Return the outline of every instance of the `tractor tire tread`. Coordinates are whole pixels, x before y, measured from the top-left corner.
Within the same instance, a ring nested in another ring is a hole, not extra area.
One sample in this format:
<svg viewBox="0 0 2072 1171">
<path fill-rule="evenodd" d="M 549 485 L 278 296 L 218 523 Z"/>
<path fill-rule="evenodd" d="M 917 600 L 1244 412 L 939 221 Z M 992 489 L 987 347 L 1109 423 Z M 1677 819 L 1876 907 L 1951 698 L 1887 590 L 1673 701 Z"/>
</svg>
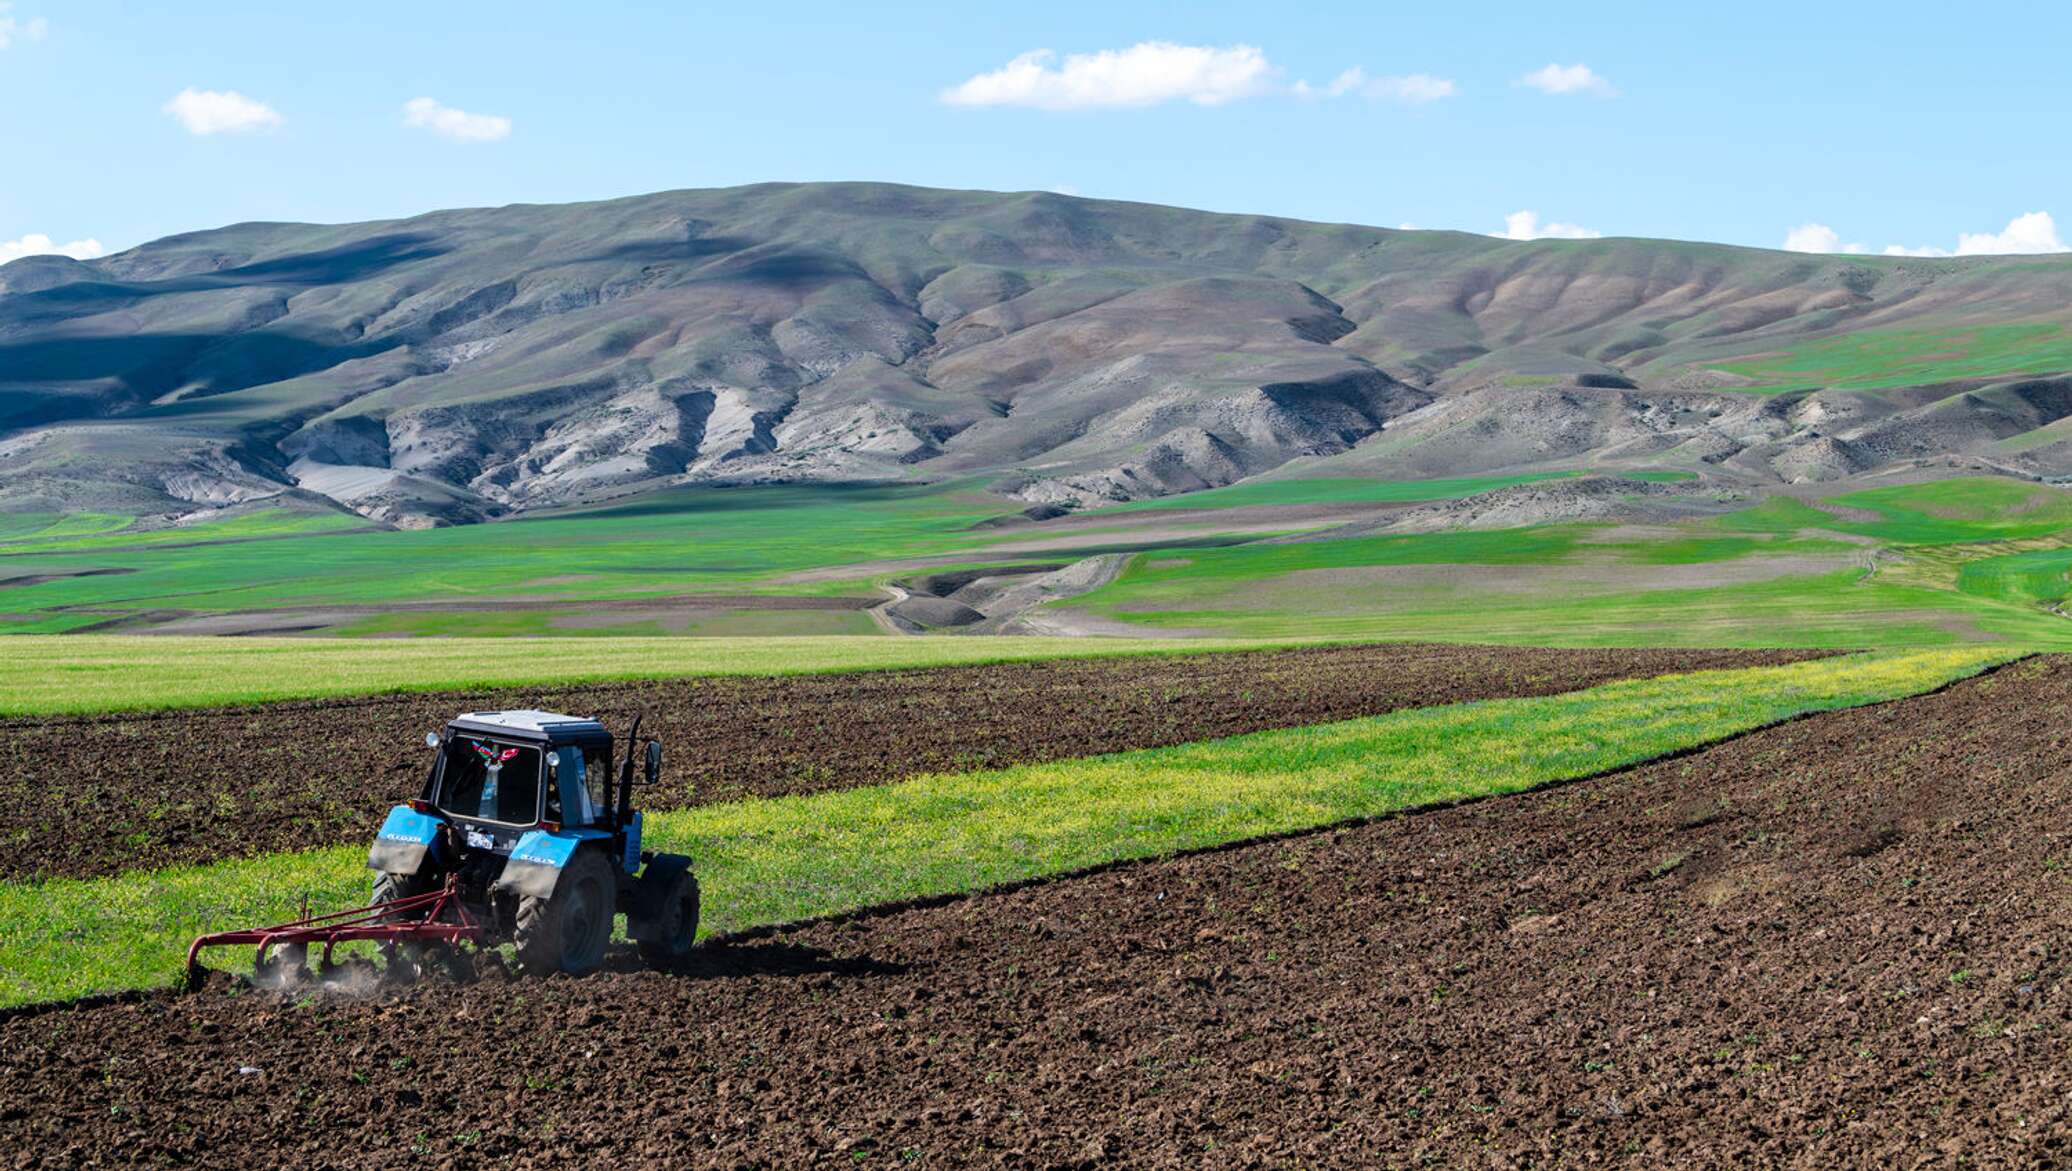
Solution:
<svg viewBox="0 0 2072 1171">
<path fill-rule="evenodd" d="M 598 967 L 609 944 L 616 903 L 616 881 L 603 854 L 593 849 L 579 851 L 565 868 L 551 897 L 526 896 L 520 899 L 515 918 L 513 938 L 520 968 L 528 975 L 543 976 L 559 972 L 582 975 Z M 592 878 L 600 884 L 602 922 L 590 947 L 570 964 L 563 938 L 565 901 L 576 886 Z"/>
<path fill-rule="evenodd" d="M 422 875 L 404 875 L 378 871 L 372 883 L 370 904 L 377 905 L 425 893 L 432 889 L 432 880 Z M 381 943 L 377 949 L 382 958 L 386 975 L 400 982 L 409 982 L 418 976 L 422 967 L 423 945 L 415 942 Z"/>
<path fill-rule="evenodd" d="M 639 941 L 639 949 L 643 959 L 651 968 L 668 969 L 685 956 L 695 938 L 701 907 L 701 891 L 695 875 L 686 871 L 670 885 L 687 887 L 689 914 L 689 929 L 686 936 L 673 939 L 660 937 L 665 917 L 661 922 L 650 925 Z M 672 901 L 680 897 L 673 889 L 665 899 Z"/>
</svg>

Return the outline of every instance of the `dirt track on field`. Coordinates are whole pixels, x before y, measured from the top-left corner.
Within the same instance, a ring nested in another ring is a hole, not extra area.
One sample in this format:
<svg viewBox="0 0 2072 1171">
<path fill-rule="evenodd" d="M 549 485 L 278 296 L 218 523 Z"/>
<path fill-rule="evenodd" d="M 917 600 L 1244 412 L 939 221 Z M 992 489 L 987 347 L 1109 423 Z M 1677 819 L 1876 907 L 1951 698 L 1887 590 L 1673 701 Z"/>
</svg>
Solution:
<svg viewBox="0 0 2072 1171">
<path fill-rule="evenodd" d="M 639 798 L 653 809 L 878 783 L 916 774 L 1077 756 L 1349 718 L 1402 708 L 1483 698 L 1550 694 L 1626 677 L 1809 658 L 1796 652 L 1578 650 L 1392 645 L 1058 662 L 776 678 L 691 679 L 293 703 L 156 716 L 0 722 L 0 880 L 91 875 L 369 840 L 387 807 L 418 793 L 428 759 L 421 737 L 462 710 L 533 707 L 603 717 L 621 734 L 637 710 L 667 746 L 663 782 Z M 49 816 L 57 798 L 69 815 Z"/>
<path fill-rule="evenodd" d="M 288 1002 L 215 993 L 17 1015 L 0 1021 L 0 1129 L 18 1166 L 154 1161 L 250 1162 L 241 1137 L 271 1135 L 269 1158 L 301 1166 L 579 1164 L 1101 1167 L 1442 1166 L 2061 1166 L 2072 1160 L 2072 733 L 2072 659 L 2037 659 L 1927 697 L 1797 721 L 1685 757 L 1565 787 L 711 946 L 683 974 L 625 973 L 531 985 L 422 985 L 396 1000 Z"/>
</svg>

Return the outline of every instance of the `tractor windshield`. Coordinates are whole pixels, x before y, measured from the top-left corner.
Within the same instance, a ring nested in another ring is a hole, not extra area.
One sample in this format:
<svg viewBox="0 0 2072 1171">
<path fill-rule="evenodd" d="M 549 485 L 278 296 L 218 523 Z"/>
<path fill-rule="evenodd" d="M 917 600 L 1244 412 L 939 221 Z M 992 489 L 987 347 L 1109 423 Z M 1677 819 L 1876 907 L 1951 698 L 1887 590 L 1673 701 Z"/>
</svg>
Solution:
<svg viewBox="0 0 2072 1171">
<path fill-rule="evenodd" d="M 460 817 L 511 824 L 532 824 L 539 816 L 541 755 L 538 749 L 469 738 L 455 738 L 448 756 L 438 804 L 443 811 Z"/>
</svg>

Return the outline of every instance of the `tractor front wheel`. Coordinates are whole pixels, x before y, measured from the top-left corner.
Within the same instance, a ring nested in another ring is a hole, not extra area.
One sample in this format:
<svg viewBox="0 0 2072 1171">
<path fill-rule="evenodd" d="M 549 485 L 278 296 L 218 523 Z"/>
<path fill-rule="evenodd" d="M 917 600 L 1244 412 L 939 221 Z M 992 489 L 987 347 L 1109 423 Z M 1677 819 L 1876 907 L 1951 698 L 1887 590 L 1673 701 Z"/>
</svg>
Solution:
<svg viewBox="0 0 2072 1171">
<path fill-rule="evenodd" d="M 530 976 L 560 972 L 581 975 L 600 967 L 611 936 L 616 907 L 616 883 L 609 864 L 600 851 L 588 849 L 577 852 L 562 872 L 550 897 L 521 897 L 516 915 L 514 941 L 520 967 Z"/>
<path fill-rule="evenodd" d="M 652 922 L 643 924 L 639 948 L 644 959 L 653 968 L 668 969 L 689 953 L 695 939 L 700 915 L 700 890 L 695 876 L 686 871 L 671 879 L 658 904 Z"/>
</svg>

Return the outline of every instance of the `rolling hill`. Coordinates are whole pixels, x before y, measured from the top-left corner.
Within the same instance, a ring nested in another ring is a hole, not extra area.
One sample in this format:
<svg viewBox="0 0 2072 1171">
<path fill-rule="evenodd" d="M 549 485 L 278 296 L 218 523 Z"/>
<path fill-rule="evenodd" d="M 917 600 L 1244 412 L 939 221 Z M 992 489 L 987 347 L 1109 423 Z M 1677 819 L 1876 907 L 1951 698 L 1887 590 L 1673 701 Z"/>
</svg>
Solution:
<svg viewBox="0 0 2072 1171">
<path fill-rule="evenodd" d="M 1173 495 L 1264 475 L 1414 479 L 1585 467 L 1685 469 L 1741 489 L 1831 481 L 1912 465 L 1968 467 L 2050 478 L 2072 469 L 2072 257 L 1993 257 L 1949 260 L 1811 255 L 1643 239 L 1515 242 L 1461 233 L 1384 230 L 1037 194 L 943 191 L 874 184 L 801 184 L 666 193 L 588 204 L 460 210 L 354 225 L 248 224 L 172 237 L 96 261 L 34 256 L 0 267 L 0 510 L 176 516 L 264 499 L 414 528 L 614 498 L 673 484 L 976 479 L 1031 506 L 1072 506 Z"/>
</svg>

